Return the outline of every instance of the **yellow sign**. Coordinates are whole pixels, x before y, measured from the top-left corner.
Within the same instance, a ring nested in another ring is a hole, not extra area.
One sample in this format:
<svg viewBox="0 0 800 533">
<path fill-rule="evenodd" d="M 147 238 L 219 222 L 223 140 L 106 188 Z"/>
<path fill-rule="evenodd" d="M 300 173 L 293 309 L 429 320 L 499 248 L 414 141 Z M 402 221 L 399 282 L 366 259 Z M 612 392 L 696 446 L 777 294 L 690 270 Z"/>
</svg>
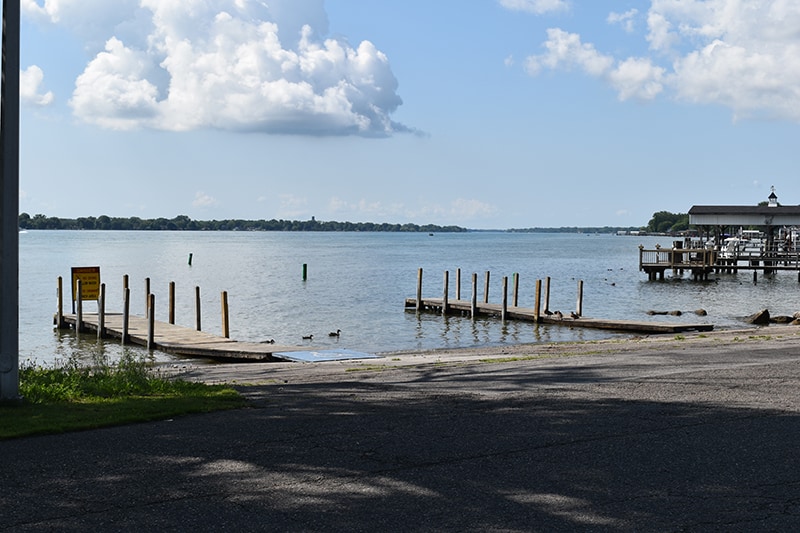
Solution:
<svg viewBox="0 0 800 533">
<path fill-rule="evenodd" d="M 77 301 L 77 281 L 81 280 L 81 300 L 98 300 L 100 292 L 100 267 L 72 267 L 72 295 L 73 301 Z"/>
</svg>

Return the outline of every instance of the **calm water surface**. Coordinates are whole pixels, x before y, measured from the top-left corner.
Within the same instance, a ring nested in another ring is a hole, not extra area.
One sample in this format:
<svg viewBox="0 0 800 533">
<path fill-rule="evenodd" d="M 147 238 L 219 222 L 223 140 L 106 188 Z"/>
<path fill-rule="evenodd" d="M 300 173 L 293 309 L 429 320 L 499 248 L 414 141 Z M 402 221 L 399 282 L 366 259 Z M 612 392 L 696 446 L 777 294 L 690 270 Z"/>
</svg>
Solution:
<svg viewBox="0 0 800 533">
<path fill-rule="evenodd" d="M 53 331 L 57 277 L 62 276 L 68 293 L 71 266 L 99 266 L 107 291 L 107 310 L 118 311 L 122 309 L 122 277 L 129 274 L 132 296 L 131 313 L 142 315 L 145 307 L 145 278 L 149 278 L 156 301 L 156 319 L 166 321 L 169 282 L 176 282 L 176 323 L 194 327 L 194 286 L 201 287 L 203 330 L 221 334 L 220 292 L 228 291 L 231 338 L 243 341 L 275 340 L 278 344 L 303 345 L 302 335 L 314 334 L 314 347 L 336 347 L 368 352 L 598 339 L 616 336 L 610 332 L 489 319 L 475 320 L 404 311 L 404 299 L 415 296 L 418 267 L 423 269 L 423 295 L 441 297 L 444 270 L 450 271 L 450 298 L 455 296 L 455 269 L 462 268 L 462 298 L 469 299 L 472 273 L 478 273 L 479 298 L 483 298 L 484 272 L 491 271 L 490 302 L 501 302 L 502 276 L 520 275 L 520 305 L 533 307 L 535 280 L 551 277 L 550 309 L 566 312 L 576 309 L 577 280 L 584 280 L 584 316 L 711 323 L 718 328 L 742 326 L 741 318 L 765 307 L 773 314 L 791 314 L 800 309 L 800 287 L 796 273 L 781 273 L 753 282 L 752 274 L 722 275 L 702 284 L 686 278 L 651 283 L 638 269 L 638 244 L 672 246 L 669 238 L 574 234 L 522 234 L 485 232 L 458 234 L 239 232 L 142 232 L 30 231 L 20 234 L 20 359 L 46 363 L 73 355 L 98 352 L 114 357 L 123 350 L 114 340 L 98 344 L 90 335 L 76 339 L 74 334 Z M 650 310 L 683 310 L 682 317 L 649 317 Z M 701 308 L 708 311 L 708 317 L 698 317 L 692 311 Z M 342 330 L 341 338 L 328 338 L 328 331 Z M 155 354 L 156 360 L 173 360 L 171 355 Z M 308 279 L 302 280 L 303 264 L 308 264 Z M 87 312 L 95 312 L 94 304 L 88 304 Z"/>
</svg>

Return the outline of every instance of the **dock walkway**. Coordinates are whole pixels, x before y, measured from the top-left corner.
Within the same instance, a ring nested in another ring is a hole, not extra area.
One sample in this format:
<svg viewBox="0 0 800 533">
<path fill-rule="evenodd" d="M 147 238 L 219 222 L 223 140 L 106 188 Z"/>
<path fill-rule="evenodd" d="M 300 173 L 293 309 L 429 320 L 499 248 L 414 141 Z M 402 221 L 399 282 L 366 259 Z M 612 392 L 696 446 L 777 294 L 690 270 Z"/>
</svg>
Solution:
<svg viewBox="0 0 800 533">
<path fill-rule="evenodd" d="M 689 331 L 712 331 L 714 326 L 710 324 L 691 323 L 681 324 L 650 321 L 616 320 L 590 318 L 586 317 L 574 318 L 567 316 L 559 318 L 555 315 L 543 313 L 537 317 L 535 309 L 511 306 L 507 306 L 506 311 L 506 318 L 549 324 L 619 331 L 625 331 L 641 333 L 677 333 Z M 475 315 L 496 316 L 503 316 L 503 306 L 499 304 L 483 303 L 475 303 Z M 472 313 L 472 302 L 467 300 L 447 300 L 447 313 L 457 312 Z M 443 298 L 421 298 L 421 309 L 430 311 L 442 312 Z M 405 302 L 406 309 L 417 309 L 417 298 L 408 298 Z"/>
<path fill-rule="evenodd" d="M 227 361 L 276 361 L 285 359 L 274 354 L 281 352 L 296 352 L 309 350 L 309 347 L 293 346 L 283 346 L 267 343 L 242 342 L 186 327 L 155 321 L 152 348 L 170 354 Z M 129 317 L 127 342 L 142 346 L 148 346 L 149 322 L 147 318 L 131 315 Z M 123 334 L 123 313 L 105 313 L 103 336 L 121 339 Z M 83 313 L 81 330 L 93 332 L 98 331 L 99 315 Z M 76 314 L 64 314 L 63 319 L 64 324 L 75 328 L 77 320 Z"/>
</svg>

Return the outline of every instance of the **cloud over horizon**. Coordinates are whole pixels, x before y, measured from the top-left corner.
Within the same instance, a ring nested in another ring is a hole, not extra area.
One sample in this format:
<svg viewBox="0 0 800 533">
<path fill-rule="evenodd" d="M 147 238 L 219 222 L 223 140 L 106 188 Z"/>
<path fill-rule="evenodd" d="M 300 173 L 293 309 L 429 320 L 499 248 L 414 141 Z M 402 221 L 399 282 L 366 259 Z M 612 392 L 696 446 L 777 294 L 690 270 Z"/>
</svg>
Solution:
<svg viewBox="0 0 800 533">
<path fill-rule="evenodd" d="M 207 128 L 234 131 L 291 134 L 384 136 L 409 129 L 390 119 L 391 115 L 402 103 L 388 57 L 367 39 L 352 47 L 344 38 L 325 38 L 329 25 L 323 0 L 273 0 L 269 4 L 242 0 L 125 0 L 111 4 L 97 0 L 45 0 L 41 5 L 33 0 L 23 0 L 23 13 L 37 21 L 63 26 L 85 40 L 93 56 L 77 79 L 70 103 L 76 118 L 107 129 L 126 130 L 145 128 L 170 131 L 186 131 Z"/>
<path fill-rule="evenodd" d="M 641 35 L 650 52 L 639 56 L 619 57 L 599 51 L 592 42 L 584 42 L 581 35 L 561 28 L 550 28 L 543 44 L 544 52 L 529 56 L 526 61 L 526 71 L 534 77 L 544 70 L 579 70 L 610 85 L 622 101 L 632 99 L 647 101 L 665 95 L 688 103 L 721 105 L 731 109 L 735 119 L 750 118 L 785 119 L 800 123 L 800 30 L 800 4 L 782 1 L 687 0 L 680 2 L 669 0 L 653 0 L 646 14 L 633 10 L 623 14 L 611 13 L 605 21 L 619 26 L 627 33 L 635 34 L 640 16 L 648 29 Z M 510 1 L 501 3 L 509 8 Z"/>
<path fill-rule="evenodd" d="M 22 103 L 42 107 L 50 105 L 54 100 L 54 95 L 52 91 L 42 92 L 42 88 L 44 76 L 43 71 L 37 65 L 33 65 L 25 69 L 20 71 L 20 98 Z"/>
</svg>

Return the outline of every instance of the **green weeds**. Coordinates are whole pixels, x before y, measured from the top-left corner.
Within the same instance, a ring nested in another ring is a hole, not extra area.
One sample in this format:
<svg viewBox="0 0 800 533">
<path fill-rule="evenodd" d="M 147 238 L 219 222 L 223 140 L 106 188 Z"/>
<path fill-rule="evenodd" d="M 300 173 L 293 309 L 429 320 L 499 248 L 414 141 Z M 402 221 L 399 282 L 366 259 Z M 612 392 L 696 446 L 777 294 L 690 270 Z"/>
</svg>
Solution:
<svg viewBox="0 0 800 533">
<path fill-rule="evenodd" d="M 127 354 L 117 363 L 112 365 L 104 361 L 85 366 L 73 360 L 49 368 L 31 364 L 20 367 L 20 391 L 22 403 L 0 405 L 0 439 L 94 428 L 136 422 L 165 419 L 184 414 L 241 407 L 245 400 L 231 387 L 220 385 L 210 385 L 171 378 L 154 372 L 146 360 Z"/>
</svg>

